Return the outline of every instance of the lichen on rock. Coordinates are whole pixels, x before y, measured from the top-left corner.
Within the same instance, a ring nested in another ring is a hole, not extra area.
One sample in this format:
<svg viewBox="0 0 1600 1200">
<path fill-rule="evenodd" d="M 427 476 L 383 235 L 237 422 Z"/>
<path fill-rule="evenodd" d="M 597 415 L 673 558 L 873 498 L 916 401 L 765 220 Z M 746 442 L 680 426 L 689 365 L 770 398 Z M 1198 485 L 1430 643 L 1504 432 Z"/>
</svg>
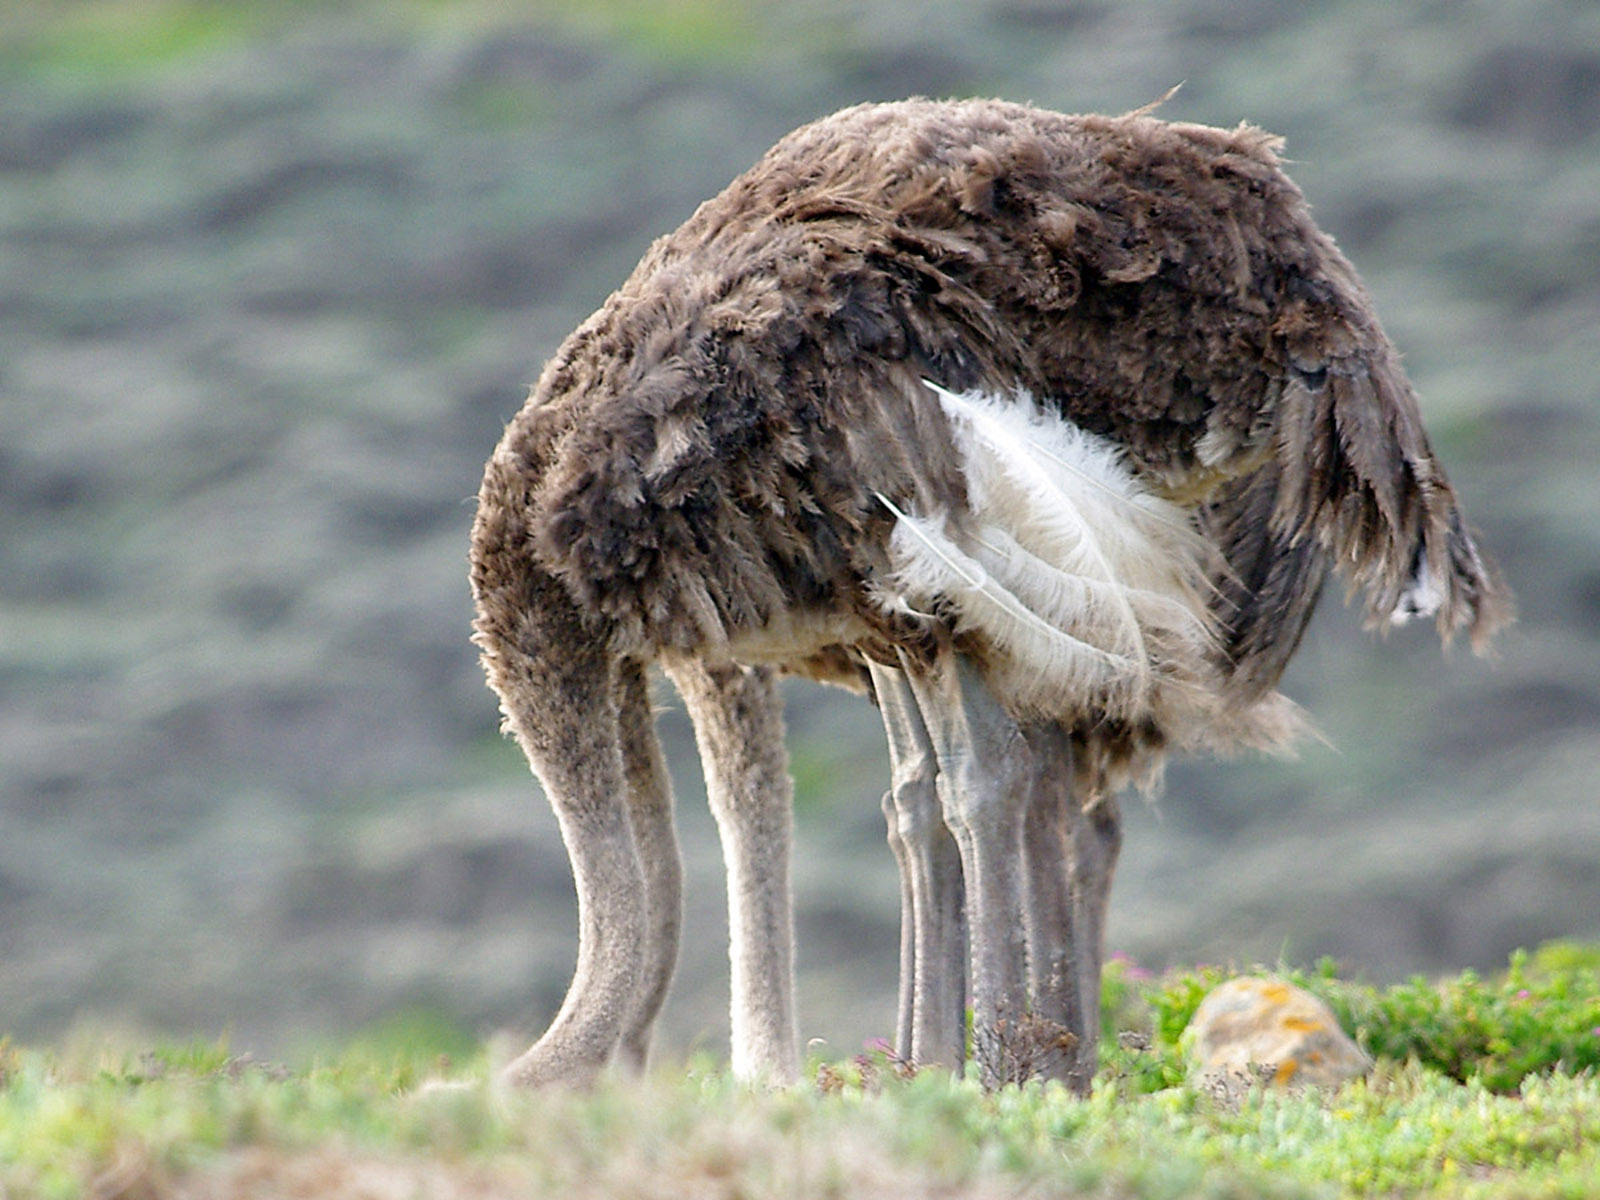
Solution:
<svg viewBox="0 0 1600 1200">
<path fill-rule="evenodd" d="M 1226 1080 L 1242 1078 L 1285 1087 L 1335 1085 L 1368 1072 L 1373 1062 L 1344 1031 L 1327 1005 L 1301 988 L 1272 977 L 1240 977 L 1221 984 L 1205 997 L 1182 1037 L 1184 1047 L 1206 1079 Z"/>
</svg>

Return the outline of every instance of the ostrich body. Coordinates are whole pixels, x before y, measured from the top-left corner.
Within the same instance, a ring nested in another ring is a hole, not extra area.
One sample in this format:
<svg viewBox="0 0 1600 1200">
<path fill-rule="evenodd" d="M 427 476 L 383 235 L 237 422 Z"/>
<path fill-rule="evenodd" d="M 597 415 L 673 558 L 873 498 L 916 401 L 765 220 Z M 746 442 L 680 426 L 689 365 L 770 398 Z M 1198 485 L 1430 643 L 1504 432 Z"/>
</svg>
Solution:
<svg viewBox="0 0 1600 1200">
<path fill-rule="evenodd" d="M 1068 116 L 996 101 L 857 106 L 796 131 L 648 252 L 628 280 L 560 347 L 487 465 L 472 542 L 477 641 L 507 721 L 548 792 L 572 861 L 579 900 L 579 957 L 567 999 L 545 1035 L 507 1070 L 517 1083 L 584 1082 L 615 1055 L 639 1063 L 677 955 L 680 879 L 668 788 L 649 713 L 644 670 L 658 662 L 686 696 L 729 866 L 735 1071 L 785 1081 L 797 1072 L 788 863 L 791 801 L 773 673 L 780 670 L 870 690 L 885 715 L 893 779 L 885 802 L 904 898 L 900 1052 L 957 1066 L 964 1004 L 973 1006 L 974 1052 L 986 1083 L 1009 1078 L 1010 1037 L 1035 1013 L 1079 1037 L 1065 1073 L 1080 1088 L 1092 1071 L 1104 907 L 1118 842 L 1115 789 L 1155 773 L 1168 749 L 1281 746 L 1300 725 L 1295 708 L 1273 690 L 1331 567 L 1362 592 L 1374 627 L 1422 613 L 1479 644 L 1506 615 L 1507 601 L 1472 541 L 1366 293 L 1280 167 L 1269 135 L 1128 117 Z"/>
</svg>

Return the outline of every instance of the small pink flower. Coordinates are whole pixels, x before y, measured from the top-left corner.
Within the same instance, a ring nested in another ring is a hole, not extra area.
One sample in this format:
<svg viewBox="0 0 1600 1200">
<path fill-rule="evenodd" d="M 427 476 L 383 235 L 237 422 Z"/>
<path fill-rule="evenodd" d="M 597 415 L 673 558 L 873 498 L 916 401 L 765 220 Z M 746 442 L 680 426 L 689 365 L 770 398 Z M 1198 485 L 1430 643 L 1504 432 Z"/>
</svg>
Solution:
<svg viewBox="0 0 1600 1200">
<path fill-rule="evenodd" d="M 1525 1000 L 1529 999 L 1531 994 L 1528 989 L 1524 988 L 1519 990 L 1515 995 L 1515 1000 Z"/>
<path fill-rule="evenodd" d="M 1132 956 L 1125 952 L 1117 951 L 1112 953 L 1110 957 L 1111 961 L 1121 964 L 1124 969 L 1122 973 L 1124 978 L 1131 981 L 1140 981 L 1152 979 L 1155 975 L 1149 970 L 1138 966 Z"/>
</svg>

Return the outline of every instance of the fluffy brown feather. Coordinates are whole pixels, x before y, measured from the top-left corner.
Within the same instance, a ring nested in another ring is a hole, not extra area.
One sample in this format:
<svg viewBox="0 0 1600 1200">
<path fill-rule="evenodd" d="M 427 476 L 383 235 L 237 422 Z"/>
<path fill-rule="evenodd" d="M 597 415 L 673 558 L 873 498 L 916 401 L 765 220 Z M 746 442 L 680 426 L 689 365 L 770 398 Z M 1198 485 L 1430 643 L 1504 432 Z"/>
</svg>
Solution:
<svg viewBox="0 0 1600 1200">
<path fill-rule="evenodd" d="M 1083 428 L 1113 440 L 1150 485 L 1193 511 L 1226 560 L 1214 581 L 1226 668 L 1250 698 L 1270 692 L 1300 635 L 1329 566 L 1365 593 L 1370 620 L 1387 625 L 1423 565 L 1439 588 L 1438 629 L 1483 639 L 1509 615 L 1507 595 L 1477 550 L 1424 434 L 1415 400 L 1352 268 L 1313 220 L 1266 132 L 1168 123 L 1149 116 L 1066 116 L 1000 101 L 912 102 L 854 107 L 795 131 L 649 252 L 624 285 L 560 349 L 508 431 L 485 479 L 474 549 L 481 641 L 511 635 L 518 576 L 555 578 L 619 655 L 701 650 L 812 612 L 848 613 L 855 624 L 849 654 L 822 647 L 808 668 L 836 675 L 850 656 L 941 636 L 913 614 L 886 615 L 872 600 L 893 521 L 878 493 L 913 511 L 960 508 L 966 493 L 949 429 L 919 382 L 926 376 L 953 390 L 1026 390 Z M 1078 731 L 1092 760 L 1156 754 L 1164 731 L 1103 724 Z"/>
</svg>

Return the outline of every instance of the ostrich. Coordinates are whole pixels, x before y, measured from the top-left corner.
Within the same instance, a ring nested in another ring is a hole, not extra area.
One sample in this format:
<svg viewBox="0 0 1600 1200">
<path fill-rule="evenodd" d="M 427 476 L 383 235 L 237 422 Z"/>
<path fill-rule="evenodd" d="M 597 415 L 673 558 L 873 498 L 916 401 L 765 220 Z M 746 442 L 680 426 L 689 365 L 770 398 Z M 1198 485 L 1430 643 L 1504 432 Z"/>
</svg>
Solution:
<svg viewBox="0 0 1600 1200">
<path fill-rule="evenodd" d="M 1120 835 L 1114 793 L 1128 781 L 1150 782 L 1170 750 L 1284 746 L 1302 722 L 1275 687 L 1330 569 L 1363 594 L 1372 627 L 1430 614 L 1444 639 L 1465 631 L 1478 648 L 1509 615 L 1509 597 L 1475 546 L 1366 291 L 1281 169 L 1269 134 L 1164 122 L 1148 113 L 1073 117 L 1001 101 L 911 101 L 853 107 L 795 131 L 649 251 L 621 287 L 559 347 L 487 464 L 471 541 L 476 641 L 505 718 L 554 806 L 580 901 L 578 960 L 566 999 L 544 1035 L 505 1070 L 514 1084 L 585 1083 L 613 1059 L 639 1066 L 677 958 L 681 879 L 666 775 L 650 712 L 646 668 L 658 663 L 686 698 L 729 871 L 734 1072 L 784 1083 L 798 1074 L 788 862 L 792 816 L 775 676 L 783 671 L 869 691 L 882 711 L 891 749 L 890 838 L 903 878 L 899 1049 L 915 1059 L 960 1066 L 966 1005 L 981 1079 L 1001 1083 L 1031 1017 L 1079 1038 L 1063 1072 L 1081 1090 L 1092 1070 L 1104 908 Z"/>
</svg>

